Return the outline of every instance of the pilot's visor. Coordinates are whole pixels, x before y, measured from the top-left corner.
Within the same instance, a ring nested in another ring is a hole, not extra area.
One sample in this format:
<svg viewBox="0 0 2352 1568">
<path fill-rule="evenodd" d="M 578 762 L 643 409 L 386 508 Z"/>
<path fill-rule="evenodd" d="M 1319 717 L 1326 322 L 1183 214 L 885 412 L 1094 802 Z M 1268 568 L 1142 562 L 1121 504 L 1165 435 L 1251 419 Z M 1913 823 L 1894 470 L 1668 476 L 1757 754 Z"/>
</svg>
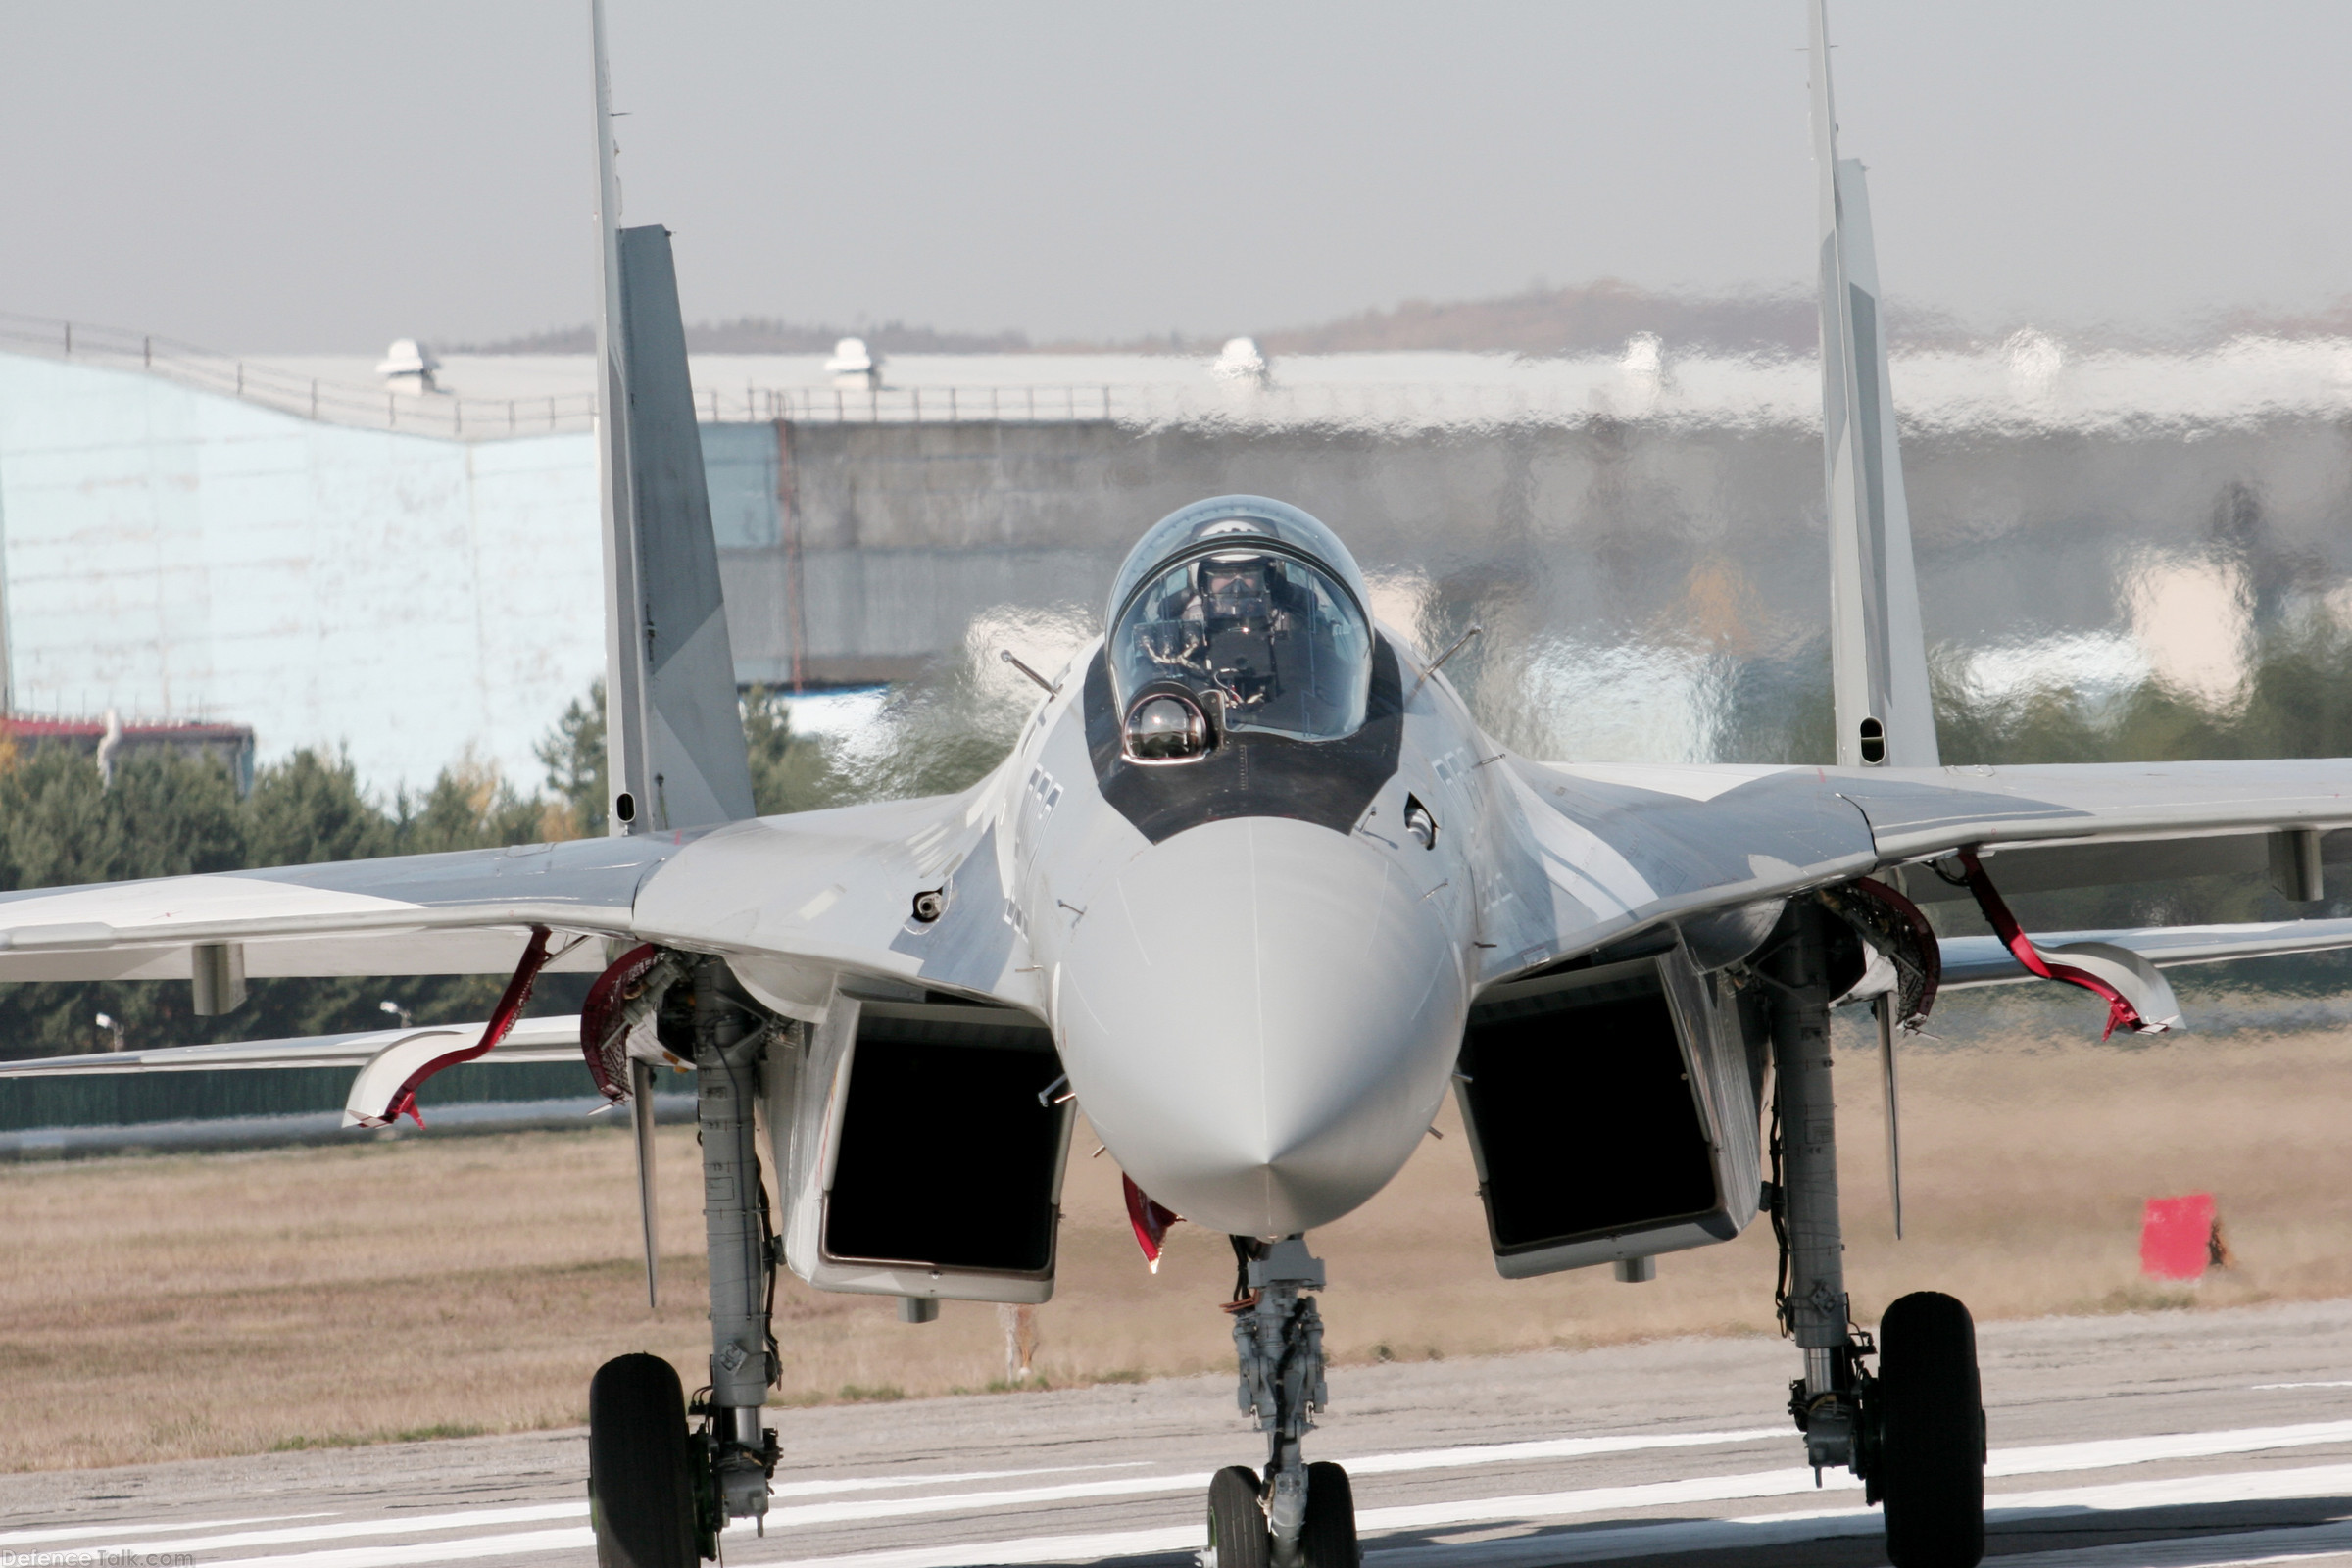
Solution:
<svg viewBox="0 0 2352 1568">
<path fill-rule="evenodd" d="M 1351 596 L 1323 570 L 1298 558 L 1270 550 L 1243 547 L 1203 555 L 1173 564 L 1131 597 L 1109 637 L 1110 662 L 1122 711 L 1147 688 L 1180 685 L 1194 694 L 1223 731 L 1260 730 L 1311 742 L 1352 734 L 1364 722 L 1371 672 L 1371 640 L 1365 616 Z"/>
</svg>

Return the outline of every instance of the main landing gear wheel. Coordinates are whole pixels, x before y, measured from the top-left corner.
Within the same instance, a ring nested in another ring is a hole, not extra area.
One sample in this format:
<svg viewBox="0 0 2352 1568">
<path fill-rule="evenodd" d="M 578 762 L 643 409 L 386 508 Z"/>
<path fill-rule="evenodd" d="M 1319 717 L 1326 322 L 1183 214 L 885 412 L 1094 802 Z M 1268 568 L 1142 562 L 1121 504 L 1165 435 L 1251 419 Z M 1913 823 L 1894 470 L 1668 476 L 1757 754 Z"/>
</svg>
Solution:
<svg viewBox="0 0 2352 1568">
<path fill-rule="evenodd" d="M 1974 1568 L 1984 1557 L 1984 1476 L 1985 1433 L 1972 1318 L 1963 1303 L 1945 1294 L 1923 1292 L 1902 1297 L 1886 1310 L 1880 1328 L 1880 1365 L 1875 1392 L 1879 1433 L 1874 1479 L 1883 1497 L 1887 1555 L 1896 1568 Z"/>
<path fill-rule="evenodd" d="M 1305 1517 L 1298 1543 L 1304 1568 L 1359 1568 L 1361 1557 L 1357 1540 L 1351 1485 L 1344 1467 L 1334 1462 L 1314 1462 L 1307 1467 L 1308 1492 Z"/>
<path fill-rule="evenodd" d="M 1207 1549 L 1202 1558 L 1203 1568 L 1270 1568 L 1271 1540 L 1259 1494 L 1259 1481 L 1254 1471 L 1239 1466 L 1223 1468 L 1212 1477 L 1207 1498 Z"/>
<path fill-rule="evenodd" d="M 699 1561 L 685 1403 L 680 1379 L 667 1361 L 649 1354 L 630 1354 L 609 1361 L 595 1373 L 590 1391 L 589 1494 L 599 1568 L 694 1568 Z"/>
</svg>

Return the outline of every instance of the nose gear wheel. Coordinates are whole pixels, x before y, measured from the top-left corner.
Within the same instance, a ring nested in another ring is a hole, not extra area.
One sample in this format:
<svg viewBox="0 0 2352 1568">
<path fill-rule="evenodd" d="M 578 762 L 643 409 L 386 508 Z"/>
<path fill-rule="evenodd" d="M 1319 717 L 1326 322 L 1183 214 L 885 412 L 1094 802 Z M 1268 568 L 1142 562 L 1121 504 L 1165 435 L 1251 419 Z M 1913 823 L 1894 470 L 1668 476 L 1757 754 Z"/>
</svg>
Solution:
<svg viewBox="0 0 2352 1568">
<path fill-rule="evenodd" d="M 1263 1475 L 1234 1466 L 1216 1474 L 1209 1492 L 1208 1547 L 1201 1555 L 1202 1568 L 1360 1568 L 1351 1487 L 1344 1468 L 1332 1463 L 1306 1464 L 1299 1452 L 1302 1439 L 1327 1401 L 1321 1321 L 1314 1298 L 1301 1293 L 1324 1286 L 1323 1263 L 1309 1254 L 1301 1236 L 1271 1243 L 1234 1237 L 1238 1268 L 1234 1298 L 1224 1308 L 1231 1315 L 1240 1373 L 1238 1401 L 1243 1412 L 1255 1416 L 1268 1441 L 1268 1460 Z"/>
</svg>

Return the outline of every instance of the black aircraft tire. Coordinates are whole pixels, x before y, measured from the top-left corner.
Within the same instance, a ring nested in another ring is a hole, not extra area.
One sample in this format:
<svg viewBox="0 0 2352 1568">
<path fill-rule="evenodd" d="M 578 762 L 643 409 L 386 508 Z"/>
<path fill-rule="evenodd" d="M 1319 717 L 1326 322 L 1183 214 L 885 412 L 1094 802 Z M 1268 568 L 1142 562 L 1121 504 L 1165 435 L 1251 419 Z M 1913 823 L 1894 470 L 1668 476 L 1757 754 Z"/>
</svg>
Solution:
<svg viewBox="0 0 2352 1568">
<path fill-rule="evenodd" d="M 1973 1568 L 1983 1560 L 1984 1428 L 1972 1318 L 1962 1302 L 1944 1294 L 1921 1291 L 1898 1298 L 1883 1315 L 1879 1338 L 1881 1366 L 1877 1382 L 1880 1433 L 1876 1477 L 1884 1501 L 1887 1556 L 1895 1568 Z"/>
<path fill-rule="evenodd" d="M 1212 1477 L 1207 1499 L 1207 1544 L 1217 1568 L 1270 1568 L 1271 1542 L 1259 1496 L 1259 1481 L 1254 1471 L 1239 1466 L 1223 1468 Z"/>
<path fill-rule="evenodd" d="M 630 1354 L 607 1362 L 593 1377 L 590 1393 L 589 1490 L 599 1568 L 694 1568 L 698 1562 L 685 1403 L 680 1379 L 667 1361 L 649 1354 Z"/>
<path fill-rule="evenodd" d="M 1299 1543 L 1305 1568 L 1360 1568 L 1361 1555 L 1358 1545 L 1351 1484 L 1346 1470 L 1335 1462 L 1316 1462 L 1307 1467 L 1307 1506 Z"/>
</svg>

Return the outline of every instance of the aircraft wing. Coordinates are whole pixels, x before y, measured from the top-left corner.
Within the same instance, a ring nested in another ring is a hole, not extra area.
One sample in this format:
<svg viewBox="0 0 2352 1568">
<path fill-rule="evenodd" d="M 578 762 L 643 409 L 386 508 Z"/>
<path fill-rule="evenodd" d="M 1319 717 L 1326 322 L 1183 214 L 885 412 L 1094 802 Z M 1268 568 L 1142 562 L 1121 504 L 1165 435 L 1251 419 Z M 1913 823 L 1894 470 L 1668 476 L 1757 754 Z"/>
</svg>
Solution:
<svg viewBox="0 0 2352 1568">
<path fill-rule="evenodd" d="M 2160 969 L 2242 958 L 2352 949 L 2352 919 L 2324 918 L 2308 920 L 2195 926 L 2034 933 L 2035 947 L 2048 951 L 2079 944 L 2097 944 L 2127 949 Z M 2036 979 L 1996 937 L 1947 937 L 1940 940 L 1941 991 L 2021 982 Z"/>
<path fill-rule="evenodd" d="M 295 1038 L 68 1055 L 0 1061 L 0 1078 L 52 1078 L 115 1074 L 363 1066 L 389 1049 L 427 1043 L 461 1044 L 478 1039 L 486 1026 L 474 1023 L 416 1026 Z M 514 1064 L 581 1061 L 580 1021 L 577 1015 L 519 1019 L 480 1061 Z"/>
<path fill-rule="evenodd" d="M 200 945 L 234 945 L 248 977 L 511 972 L 536 924 L 564 933 L 630 936 L 639 887 L 683 848 L 689 835 L 667 834 L 317 864 L 0 894 L 0 981 L 167 979 L 191 976 L 191 950 Z M 551 960 L 550 969 L 595 972 L 606 962 L 600 949 L 589 943 Z"/>
<path fill-rule="evenodd" d="M 245 977 L 512 972 L 536 926 L 554 932 L 548 970 L 596 973 L 609 961 L 603 945 L 570 936 L 648 942 L 729 956 L 748 983 L 788 1015 L 816 1018 L 843 977 L 950 990 L 1018 1005 L 1036 1004 L 1015 930 L 1005 923 L 987 781 L 964 794 L 748 820 L 721 828 L 0 894 L 0 980 L 189 979 L 198 947 L 233 948 Z M 915 894 L 945 889 L 945 911 L 927 923 L 911 916 Z"/>
<path fill-rule="evenodd" d="M 1994 883 L 2011 893 L 2229 871 L 2270 870 L 2292 899 L 2315 900 L 2324 864 L 2351 858 L 2352 760 L 1924 768 L 1539 763 L 1514 760 L 1508 773 L 1545 887 L 1513 903 L 1516 924 L 1491 955 L 1483 977 L 1495 981 L 1667 920 L 1700 932 L 1795 892 L 1976 848 Z M 2303 949 L 2312 933 L 2292 923 L 2275 928 L 2236 928 L 2229 957 Z M 1922 867 L 1894 874 L 1915 902 L 1969 897 L 1968 892 Z"/>
</svg>

